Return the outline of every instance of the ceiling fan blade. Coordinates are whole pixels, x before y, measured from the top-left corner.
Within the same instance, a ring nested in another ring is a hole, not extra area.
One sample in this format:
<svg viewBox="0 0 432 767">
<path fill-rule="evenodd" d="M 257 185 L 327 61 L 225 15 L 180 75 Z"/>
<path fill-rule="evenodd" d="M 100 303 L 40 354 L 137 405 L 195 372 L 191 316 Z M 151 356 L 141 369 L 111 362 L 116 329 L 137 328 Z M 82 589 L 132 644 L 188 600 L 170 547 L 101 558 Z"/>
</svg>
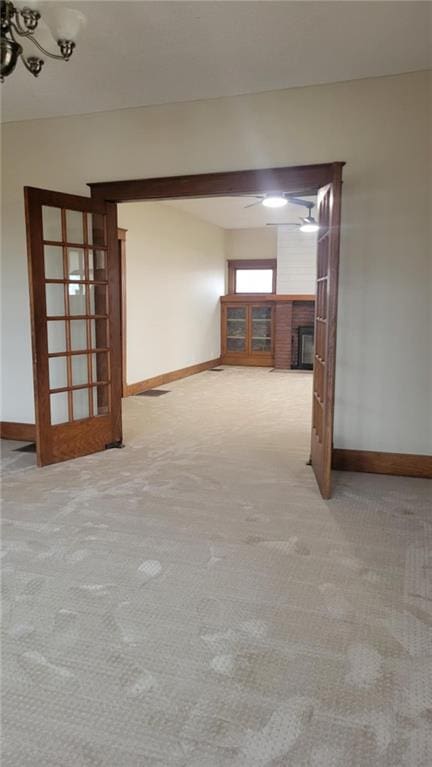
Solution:
<svg viewBox="0 0 432 767">
<path fill-rule="evenodd" d="M 244 209 L 247 209 L 255 206 L 261 204 L 263 198 L 259 198 L 254 202 L 245 206 L 244 205 Z"/>
<path fill-rule="evenodd" d="M 272 222 L 270 223 L 266 223 L 266 226 L 273 226 L 292 227 L 298 227 L 302 225 L 298 223 L 285 222 L 275 223 L 276 222 Z"/>
<path fill-rule="evenodd" d="M 288 198 L 289 202 L 298 205 L 308 208 L 310 210 L 315 207 L 315 203 L 314 201 L 310 201 L 295 197 L 292 197 L 288 196 Z"/>
<path fill-rule="evenodd" d="M 300 222 L 301 220 L 302 224 L 317 224 L 317 222 L 313 216 L 311 215 L 304 217 L 300 217 Z"/>
</svg>

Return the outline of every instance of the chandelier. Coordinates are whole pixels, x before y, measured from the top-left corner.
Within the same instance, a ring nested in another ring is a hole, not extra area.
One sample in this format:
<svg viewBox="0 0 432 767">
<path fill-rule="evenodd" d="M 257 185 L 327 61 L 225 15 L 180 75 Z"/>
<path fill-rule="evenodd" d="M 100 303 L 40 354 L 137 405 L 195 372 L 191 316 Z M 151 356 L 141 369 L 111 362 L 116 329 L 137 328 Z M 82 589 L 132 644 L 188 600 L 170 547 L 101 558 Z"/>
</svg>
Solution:
<svg viewBox="0 0 432 767">
<path fill-rule="evenodd" d="M 41 70 L 44 63 L 43 59 L 36 55 L 25 56 L 20 41 L 29 40 L 43 53 L 50 58 L 68 61 L 76 45 L 72 40 L 61 37 L 57 42 L 60 54 L 52 53 L 44 48 L 34 36 L 41 14 L 35 9 L 28 7 L 24 7 L 20 10 L 9 0 L 1 0 L 1 63 L 0 78 L 1 82 L 14 71 L 19 57 L 27 70 L 37 77 Z"/>
</svg>

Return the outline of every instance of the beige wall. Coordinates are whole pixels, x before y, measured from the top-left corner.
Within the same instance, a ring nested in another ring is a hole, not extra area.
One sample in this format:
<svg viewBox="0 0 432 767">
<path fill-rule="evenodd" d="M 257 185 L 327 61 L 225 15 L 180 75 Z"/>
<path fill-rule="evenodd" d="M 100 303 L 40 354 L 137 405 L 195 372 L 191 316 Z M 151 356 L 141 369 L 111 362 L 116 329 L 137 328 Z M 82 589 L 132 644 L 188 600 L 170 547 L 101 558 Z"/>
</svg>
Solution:
<svg viewBox="0 0 432 767">
<path fill-rule="evenodd" d="M 277 231 L 276 227 L 261 228 L 239 229 L 229 229 L 225 231 L 225 239 L 226 255 L 227 259 L 276 259 L 277 255 Z"/>
<path fill-rule="evenodd" d="M 3 195 L 3 310 L 6 321 L 3 328 L 3 419 L 24 421 L 33 419 L 31 357 L 22 187 L 26 184 L 87 195 L 86 182 L 345 160 L 336 389 L 335 446 L 339 447 L 421 453 L 431 451 L 430 275 L 431 249 L 429 217 L 431 188 L 430 72 L 411 74 L 172 105 L 9 124 L 4 128 Z"/>
<path fill-rule="evenodd" d="M 247 229 L 229 229 L 225 230 L 225 251 L 227 260 L 244 259 L 277 259 L 277 232 L 276 228 L 255 227 Z M 228 267 L 226 267 L 225 282 L 226 292 L 228 292 Z"/>
<path fill-rule="evenodd" d="M 156 203 L 133 203 L 118 206 L 119 226 L 127 229 L 126 255 L 127 359 L 127 381 L 131 383 L 218 357 L 220 353 L 220 325 L 219 298 L 224 292 L 225 255 L 224 250 L 224 232 L 221 228 L 198 219 L 183 211 Z"/>
</svg>

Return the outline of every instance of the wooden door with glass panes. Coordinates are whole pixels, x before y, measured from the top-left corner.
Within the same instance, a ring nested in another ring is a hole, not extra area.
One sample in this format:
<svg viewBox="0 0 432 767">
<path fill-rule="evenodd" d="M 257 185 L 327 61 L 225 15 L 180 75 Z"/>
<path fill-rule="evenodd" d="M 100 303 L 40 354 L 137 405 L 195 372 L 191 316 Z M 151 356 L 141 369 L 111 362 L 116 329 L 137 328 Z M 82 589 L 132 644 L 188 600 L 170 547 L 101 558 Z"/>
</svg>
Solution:
<svg viewBox="0 0 432 767">
<path fill-rule="evenodd" d="M 25 188 L 26 217 L 31 309 L 36 422 L 36 444 L 38 465 L 42 466 L 99 451 L 107 447 L 120 445 L 122 437 L 121 410 L 120 293 L 120 269 L 118 255 L 116 205 L 87 198 L 32 188 Z"/>
<path fill-rule="evenodd" d="M 330 498 L 332 487 L 331 479 L 333 440 L 333 424 L 336 352 L 336 332 L 341 202 L 341 168 L 338 167 L 334 181 L 319 189 L 317 205 L 319 229 L 317 247 L 317 260 L 314 361 L 311 451 L 311 463 L 323 498 Z"/>
</svg>

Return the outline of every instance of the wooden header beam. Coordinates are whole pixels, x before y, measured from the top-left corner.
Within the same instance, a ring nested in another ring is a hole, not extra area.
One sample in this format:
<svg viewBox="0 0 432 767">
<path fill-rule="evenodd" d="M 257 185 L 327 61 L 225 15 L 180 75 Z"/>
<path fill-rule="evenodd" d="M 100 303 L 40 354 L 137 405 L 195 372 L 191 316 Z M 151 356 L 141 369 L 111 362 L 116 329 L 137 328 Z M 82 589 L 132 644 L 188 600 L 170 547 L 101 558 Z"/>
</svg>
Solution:
<svg viewBox="0 0 432 767">
<path fill-rule="evenodd" d="M 333 180 L 336 176 L 340 176 L 344 162 L 334 162 L 324 164 L 222 172 L 168 177 L 119 181 L 89 183 L 91 197 L 119 203 L 129 201 L 228 196 L 238 196 L 260 194 L 266 192 L 283 192 L 294 195 L 311 195 L 316 193 L 318 189 Z"/>
</svg>

